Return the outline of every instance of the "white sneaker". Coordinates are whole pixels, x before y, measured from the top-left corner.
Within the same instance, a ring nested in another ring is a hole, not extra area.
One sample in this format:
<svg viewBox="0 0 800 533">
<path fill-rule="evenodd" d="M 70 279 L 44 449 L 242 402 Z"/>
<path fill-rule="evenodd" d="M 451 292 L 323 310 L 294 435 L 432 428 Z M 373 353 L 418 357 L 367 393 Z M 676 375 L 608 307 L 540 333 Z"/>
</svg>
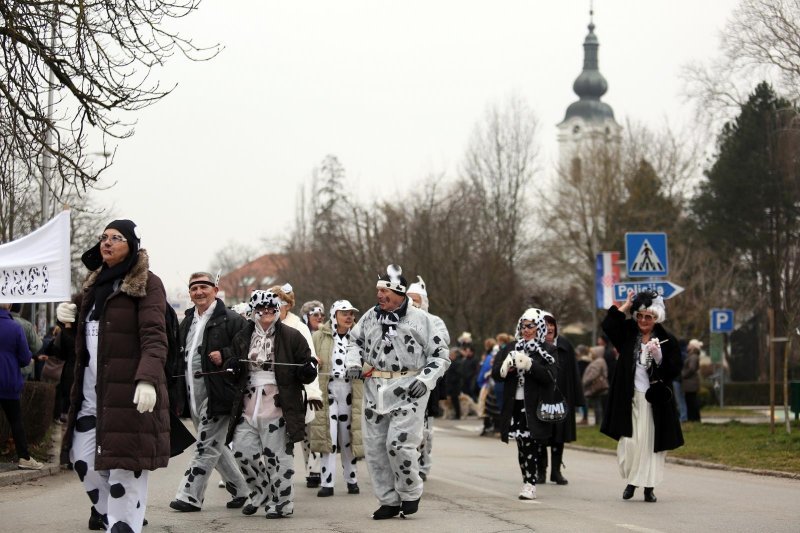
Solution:
<svg viewBox="0 0 800 533">
<path fill-rule="evenodd" d="M 519 500 L 532 500 L 536 499 L 536 486 L 529 483 L 524 483 L 521 491 L 519 495 Z"/>
<path fill-rule="evenodd" d="M 18 464 L 18 469 L 37 470 L 41 470 L 44 466 L 44 464 L 31 457 L 30 459 L 26 459 L 20 458 Z"/>
</svg>

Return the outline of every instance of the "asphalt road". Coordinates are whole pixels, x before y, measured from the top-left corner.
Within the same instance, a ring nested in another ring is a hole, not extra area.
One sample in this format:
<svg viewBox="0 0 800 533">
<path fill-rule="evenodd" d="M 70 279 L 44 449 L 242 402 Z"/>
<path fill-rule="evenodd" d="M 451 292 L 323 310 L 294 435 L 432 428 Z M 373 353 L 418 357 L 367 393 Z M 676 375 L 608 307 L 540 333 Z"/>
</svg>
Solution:
<svg viewBox="0 0 800 533">
<path fill-rule="evenodd" d="M 168 508 L 188 459 L 185 455 L 172 460 L 169 467 L 151 474 L 147 514 L 150 524 L 144 532 L 186 533 L 271 530 L 317 532 L 504 532 L 527 531 L 558 532 L 800 532 L 800 480 L 667 464 L 664 484 L 655 490 L 659 500 L 655 505 L 643 502 L 640 490 L 630 502 L 620 499 L 624 483 L 619 477 L 614 456 L 567 449 L 565 455 L 567 486 L 539 485 L 536 501 L 524 502 L 516 499 L 521 485 L 514 444 L 506 445 L 498 440 L 477 436 L 478 421 L 438 421 L 434 444 L 434 467 L 426 484 L 419 513 L 404 520 L 372 521 L 369 514 L 377 507 L 364 463 L 359 464 L 361 495 L 348 495 L 340 478 L 335 496 L 323 499 L 296 478 L 295 516 L 279 521 L 266 521 L 262 513 L 248 517 L 224 507 L 228 493 L 214 485 L 209 487 L 202 513 L 178 513 Z M 74 472 L 64 472 L 22 484 L 0 487 L 0 531 L 28 532 L 32 531 L 65 532 L 86 531 L 90 504 Z"/>
</svg>

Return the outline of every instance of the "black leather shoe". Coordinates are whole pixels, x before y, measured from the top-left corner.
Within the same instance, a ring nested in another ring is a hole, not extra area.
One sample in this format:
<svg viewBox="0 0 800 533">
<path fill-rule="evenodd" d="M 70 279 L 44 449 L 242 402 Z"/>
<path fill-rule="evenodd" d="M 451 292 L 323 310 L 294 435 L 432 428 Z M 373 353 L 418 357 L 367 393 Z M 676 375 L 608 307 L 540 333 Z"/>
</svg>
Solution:
<svg viewBox="0 0 800 533">
<path fill-rule="evenodd" d="M 633 497 L 636 487 L 637 486 L 632 485 L 628 484 L 630 485 L 627 485 L 623 492 L 622 499 L 627 500 Z"/>
<path fill-rule="evenodd" d="M 558 485 L 568 485 L 568 480 L 561 475 L 560 471 L 551 471 L 550 481 L 555 483 Z M 537 482 L 538 484 L 538 477 Z"/>
<path fill-rule="evenodd" d="M 235 509 L 242 508 L 245 504 L 248 497 L 236 497 L 232 499 L 226 503 L 226 507 L 230 509 Z"/>
<path fill-rule="evenodd" d="M 644 501 L 647 502 L 654 503 L 658 500 L 654 493 L 654 489 L 651 487 L 646 487 L 644 490 Z"/>
<path fill-rule="evenodd" d="M 90 518 L 88 524 L 88 529 L 102 531 L 106 531 L 107 525 L 108 520 L 106 515 L 103 515 L 96 511 L 96 509 L 92 505 Z"/>
<path fill-rule="evenodd" d="M 201 508 L 185 502 L 178 500 L 174 500 L 170 502 L 169 507 L 175 510 L 182 512 L 197 512 L 201 511 Z"/>
<path fill-rule="evenodd" d="M 416 513 L 418 509 L 420 499 L 408 501 L 401 501 L 401 509 L 400 516 L 403 517 Z"/>
<path fill-rule="evenodd" d="M 360 489 L 357 483 L 348 483 L 347 486 L 348 494 L 358 494 L 360 493 Z"/>
<path fill-rule="evenodd" d="M 423 482 L 425 482 L 427 479 L 427 474 L 426 474 L 423 472 L 419 472 L 419 475 Z"/>
<path fill-rule="evenodd" d="M 281 512 L 276 511 L 273 511 L 266 513 L 266 519 L 277 519 L 288 518 L 289 515 Z"/>
<path fill-rule="evenodd" d="M 546 472 L 544 471 L 538 471 L 536 475 L 536 485 L 541 485 L 546 484 Z"/>
<path fill-rule="evenodd" d="M 250 504 L 246 504 L 241 510 L 242 514 L 249 516 L 255 514 L 258 510 L 258 508 Z"/>
<path fill-rule="evenodd" d="M 321 484 L 321 479 L 320 474 L 313 474 L 306 477 L 306 484 L 307 488 L 318 488 Z"/>
<path fill-rule="evenodd" d="M 392 518 L 398 516 L 400 513 L 401 506 L 395 506 L 381 505 L 380 508 L 373 513 L 372 518 L 375 520 L 380 520 Z"/>
<path fill-rule="evenodd" d="M 334 488 L 332 487 L 321 487 L 317 493 L 318 498 L 319 497 L 329 497 L 334 495 Z"/>
</svg>

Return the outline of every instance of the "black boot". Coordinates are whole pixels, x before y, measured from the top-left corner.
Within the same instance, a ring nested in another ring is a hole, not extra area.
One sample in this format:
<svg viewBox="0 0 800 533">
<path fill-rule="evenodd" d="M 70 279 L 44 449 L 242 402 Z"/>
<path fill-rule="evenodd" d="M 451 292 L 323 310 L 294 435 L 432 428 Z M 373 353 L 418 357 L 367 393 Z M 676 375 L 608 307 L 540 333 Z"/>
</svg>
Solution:
<svg viewBox="0 0 800 533">
<path fill-rule="evenodd" d="M 418 509 L 420 499 L 408 501 L 401 501 L 401 511 L 400 515 L 402 519 L 409 515 L 416 513 Z"/>
<path fill-rule="evenodd" d="M 537 448 L 537 462 L 536 485 L 542 485 L 546 483 L 546 475 L 548 463 L 547 450 L 547 446 L 542 445 Z"/>
<path fill-rule="evenodd" d="M 107 527 L 108 521 L 107 515 L 100 514 L 92 505 L 90 518 L 88 524 L 88 529 L 93 530 L 106 531 Z"/>
<path fill-rule="evenodd" d="M 556 449 L 554 446 L 552 449 L 552 464 L 550 477 L 550 481 L 554 482 L 559 485 L 567 485 L 568 483 L 567 479 L 563 477 L 560 471 L 563 464 L 562 460 L 563 456 L 563 448 Z"/>
<path fill-rule="evenodd" d="M 392 518 L 396 516 L 400 513 L 401 507 L 397 506 L 381 505 L 379 509 L 378 509 L 373 513 L 372 518 L 376 520 L 380 520 Z"/>
<path fill-rule="evenodd" d="M 306 484 L 307 488 L 315 488 L 320 487 L 321 483 L 321 477 L 319 473 L 312 473 L 306 477 Z"/>
<path fill-rule="evenodd" d="M 651 487 L 645 487 L 644 492 L 644 501 L 647 502 L 654 503 L 658 500 L 657 499 L 654 493 L 654 489 Z"/>
<path fill-rule="evenodd" d="M 636 487 L 636 486 L 629 484 L 628 484 L 624 490 L 623 493 L 622 498 L 625 500 L 631 499 L 633 497 Z"/>
</svg>

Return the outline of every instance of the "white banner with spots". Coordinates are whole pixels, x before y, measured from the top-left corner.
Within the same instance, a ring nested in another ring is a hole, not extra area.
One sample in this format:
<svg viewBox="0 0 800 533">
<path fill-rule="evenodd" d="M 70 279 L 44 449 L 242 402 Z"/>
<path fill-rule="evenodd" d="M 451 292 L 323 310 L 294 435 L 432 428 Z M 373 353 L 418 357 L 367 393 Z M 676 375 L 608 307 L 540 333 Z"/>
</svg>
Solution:
<svg viewBox="0 0 800 533">
<path fill-rule="evenodd" d="M 0 303 L 56 302 L 69 301 L 71 296 L 70 239 L 70 211 L 62 211 L 46 224 L 26 236 L 11 242 L 0 245 Z"/>
</svg>

